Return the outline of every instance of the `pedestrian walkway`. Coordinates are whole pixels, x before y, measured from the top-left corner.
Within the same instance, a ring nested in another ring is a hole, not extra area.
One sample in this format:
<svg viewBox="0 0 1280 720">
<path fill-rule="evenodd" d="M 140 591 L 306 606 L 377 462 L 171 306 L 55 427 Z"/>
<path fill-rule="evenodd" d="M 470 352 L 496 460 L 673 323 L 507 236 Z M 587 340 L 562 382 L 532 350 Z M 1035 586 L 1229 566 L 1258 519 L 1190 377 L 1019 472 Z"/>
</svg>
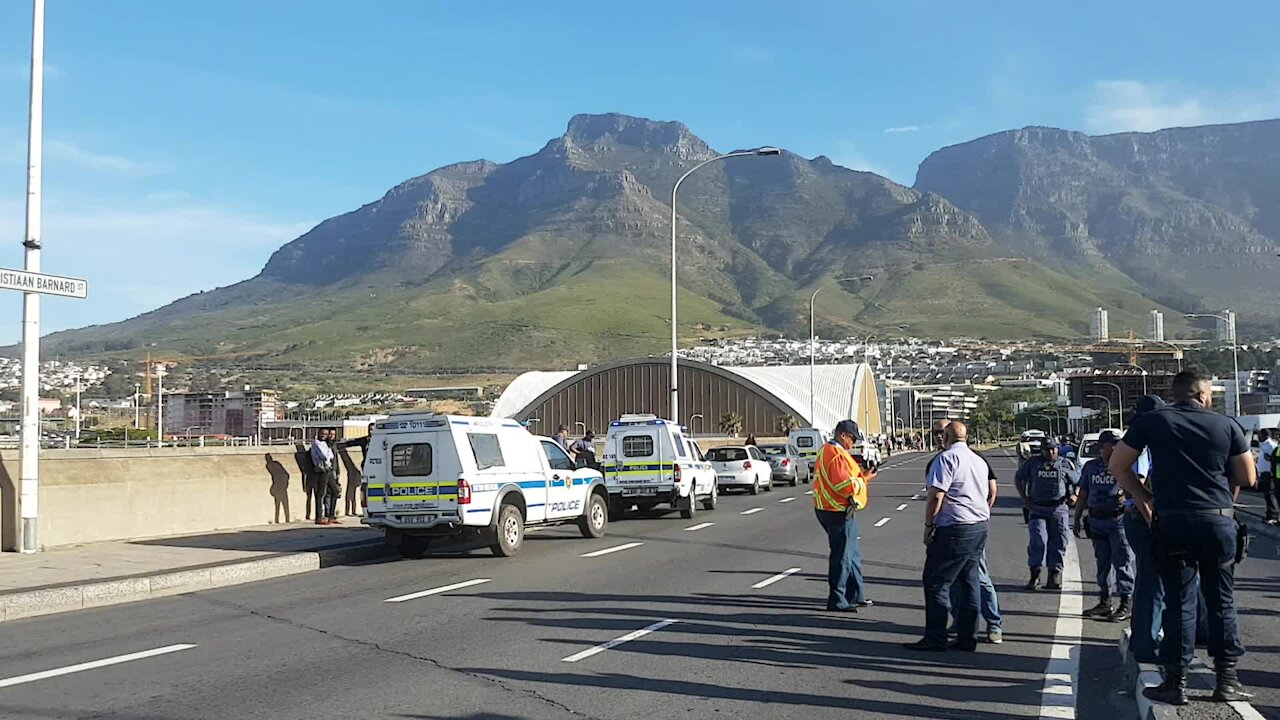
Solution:
<svg viewBox="0 0 1280 720">
<path fill-rule="evenodd" d="M 382 533 L 359 525 L 359 518 L 347 518 L 337 525 L 317 526 L 309 521 L 248 527 L 227 531 L 130 541 L 97 543 L 52 549 L 36 554 L 0 553 L 0 621 L 204 589 L 317 569 L 324 565 L 370 557 L 382 551 Z"/>
</svg>

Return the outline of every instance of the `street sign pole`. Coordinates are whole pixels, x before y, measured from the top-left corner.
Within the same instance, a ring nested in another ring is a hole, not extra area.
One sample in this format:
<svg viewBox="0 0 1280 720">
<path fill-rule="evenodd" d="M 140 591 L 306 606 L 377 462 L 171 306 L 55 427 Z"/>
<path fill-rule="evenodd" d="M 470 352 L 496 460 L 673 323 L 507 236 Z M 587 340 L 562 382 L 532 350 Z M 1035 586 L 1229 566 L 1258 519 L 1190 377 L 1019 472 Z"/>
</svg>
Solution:
<svg viewBox="0 0 1280 720">
<path fill-rule="evenodd" d="M 38 551 L 37 530 L 39 486 L 39 456 L 41 435 L 39 393 L 40 293 L 24 292 L 22 339 L 23 344 L 20 473 L 21 553 L 34 553 Z M 44 0 L 33 0 L 33 21 L 31 67 L 26 218 L 24 245 L 25 249 L 25 271 L 36 273 L 40 272 L 41 226 L 41 185 L 44 41 Z"/>
</svg>

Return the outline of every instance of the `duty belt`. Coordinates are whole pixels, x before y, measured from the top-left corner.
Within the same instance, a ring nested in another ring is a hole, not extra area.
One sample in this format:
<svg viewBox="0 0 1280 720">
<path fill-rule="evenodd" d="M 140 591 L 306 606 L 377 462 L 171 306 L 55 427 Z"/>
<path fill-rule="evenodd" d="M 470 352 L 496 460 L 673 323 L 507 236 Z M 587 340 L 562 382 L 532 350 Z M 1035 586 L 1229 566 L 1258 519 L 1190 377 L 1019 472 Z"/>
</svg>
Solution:
<svg viewBox="0 0 1280 720">
<path fill-rule="evenodd" d="M 1098 519 L 1113 519 L 1119 517 L 1124 513 L 1124 509 L 1120 507 L 1102 507 L 1098 508 L 1090 507 L 1089 510 L 1090 515 Z"/>
<path fill-rule="evenodd" d="M 1066 503 L 1066 500 L 1062 498 L 1045 501 L 1031 500 L 1032 504 L 1037 507 L 1048 508 L 1056 507 Z"/>
<path fill-rule="evenodd" d="M 1220 516 L 1230 518 L 1235 518 L 1235 508 L 1199 509 L 1179 509 L 1167 509 L 1157 511 L 1157 515 L 1163 517 L 1187 517 L 1200 516 L 1207 517 Z"/>
</svg>

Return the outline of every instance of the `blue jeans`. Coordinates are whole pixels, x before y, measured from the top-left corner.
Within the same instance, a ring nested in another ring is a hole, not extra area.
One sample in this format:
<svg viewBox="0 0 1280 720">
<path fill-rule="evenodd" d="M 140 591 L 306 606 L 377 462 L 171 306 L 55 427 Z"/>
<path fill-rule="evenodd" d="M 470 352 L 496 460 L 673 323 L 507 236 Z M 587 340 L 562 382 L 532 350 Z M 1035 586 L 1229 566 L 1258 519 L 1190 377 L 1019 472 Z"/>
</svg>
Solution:
<svg viewBox="0 0 1280 720">
<path fill-rule="evenodd" d="M 1029 568 L 1039 568 L 1047 566 L 1051 572 L 1061 572 L 1065 561 L 1066 547 L 1070 540 L 1070 531 L 1067 506 L 1063 503 L 1055 507 L 1040 507 L 1033 505 L 1030 509 L 1028 561 Z"/>
<path fill-rule="evenodd" d="M 817 518 L 827 534 L 829 544 L 828 593 L 827 610 L 841 610 L 865 601 L 865 590 L 862 572 L 856 513 L 846 513 L 842 511 L 815 510 Z"/>
<path fill-rule="evenodd" d="M 962 646 L 975 644 L 980 600 L 979 566 L 984 553 L 988 530 L 988 522 L 938 527 L 932 541 L 927 547 L 923 576 L 926 623 L 924 640 L 938 646 L 945 646 L 947 639 L 947 623 L 951 608 L 951 591 L 954 584 L 959 586 L 956 613 L 958 635 L 957 642 Z"/>
<path fill-rule="evenodd" d="M 1202 590 L 1207 611 L 1209 655 L 1217 659 L 1231 659 L 1243 656 L 1245 649 L 1239 636 L 1234 598 L 1234 560 L 1236 548 L 1237 527 L 1234 519 L 1217 515 L 1195 515 L 1167 514 L 1159 519 L 1155 542 L 1157 568 L 1166 598 L 1171 601 L 1162 623 L 1164 636 L 1159 655 L 1162 664 L 1187 668 L 1194 657 L 1199 594 Z M 1197 589 L 1197 574 L 1201 580 Z"/>
<path fill-rule="evenodd" d="M 1126 536 L 1134 552 L 1135 560 L 1135 575 L 1130 649 L 1139 662 L 1157 663 L 1164 608 L 1164 591 L 1155 565 L 1150 528 L 1142 517 L 1135 512 L 1126 512 L 1124 518 Z M 1198 601 L 1196 641 L 1198 645 L 1207 644 L 1208 632 L 1208 614 L 1203 595 L 1199 589 L 1199 580 L 1197 576 L 1196 581 Z"/>
<path fill-rule="evenodd" d="M 999 609 L 998 598 L 992 581 L 989 572 L 987 557 L 984 549 L 979 561 L 980 610 L 989 631 L 995 629 L 1002 629 L 1002 616 Z M 951 609 L 953 621 L 957 619 L 957 609 L 960 604 L 960 597 L 959 584 L 953 583 L 950 592 Z"/>
<path fill-rule="evenodd" d="M 1097 573 L 1096 579 L 1102 598 L 1109 598 L 1112 594 L 1112 581 L 1113 575 L 1116 594 L 1129 597 L 1134 591 L 1134 573 L 1135 561 L 1134 552 L 1129 543 L 1124 525 L 1121 518 L 1102 519 L 1090 517 L 1090 529 Z"/>
</svg>

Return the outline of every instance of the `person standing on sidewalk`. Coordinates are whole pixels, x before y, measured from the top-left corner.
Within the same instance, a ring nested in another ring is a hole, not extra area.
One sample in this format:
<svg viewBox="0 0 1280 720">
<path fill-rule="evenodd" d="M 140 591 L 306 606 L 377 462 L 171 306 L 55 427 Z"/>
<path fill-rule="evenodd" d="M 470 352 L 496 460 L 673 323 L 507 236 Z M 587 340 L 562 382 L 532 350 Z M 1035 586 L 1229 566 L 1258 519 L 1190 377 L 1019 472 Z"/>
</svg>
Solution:
<svg viewBox="0 0 1280 720">
<path fill-rule="evenodd" d="M 1042 569 L 1048 564 L 1049 575 L 1044 587 L 1050 590 L 1061 590 L 1062 570 L 1071 533 L 1069 523 L 1068 507 L 1076 502 L 1076 490 L 1071 461 L 1058 457 L 1059 444 L 1054 438 L 1047 437 L 1040 443 L 1040 457 L 1027 459 L 1019 469 L 1015 477 L 1015 487 L 1029 509 L 1029 533 L 1028 560 L 1030 578 L 1025 588 L 1030 591 L 1038 590 Z"/>
<path fill-rule="evenodd" d="M 1277 485 L 1275 467 L 1277 450 L 1280 446 L 1267 429 L 1263 429 L 1258 432 L 1259 446 L 1259 452 L 1257 460 L 1257 471 L 1260 485 L 1264 495 L 1266 509 L 1265 522 L 1270 525 L 1280 525 L 1280 489 Z"/>
<path fill-rule="evenodd" d="M 341 494 L 340 474 L 343 469 L 341 451 L 337 431 L 330 428 L 327 432 L 327 444 L 333 454 L 332 470 L 329 476 L 329 481 L 327 501 L 327 512 L 326 516 L 330 524 L 338 523 L 337 514 L 337 507 Z"/>
<path fill-rule="evenodd" d="M 1169 608 L 1164 615 L 1160 660 L 1165 670 L 1162 684 L 1144 689 L 1146 698 L 1176 705 L 1187 705 L 1187 672 L 1194 657 L 1197 604 L 1196 579 L 1198 575 L 1208 609 L 1209 653 L 1215 660 L 1216 683 L 1213 699 L 1225 702 L 1247 700 L 1250 696 L 1239 681 L 1236 664 L 1245 651 L 1239 635 L 1234 597 L 1234 565 L 1238 560 L 1238 529 L 1233 506 L 1240 489 L 1256 486 L 1256 468 L 1245 433 L 1234 419 L 1211 411 L 1212 385 L 1208 377 L 1189 370 L 1175 375 L 1172 388 L 1175 404 L 1136 417 L 1110 459 L 1110 469 L 1152 528 L 1156 564 Z M 1145 448 L 1150 448 L 1155 477 L 1149 492 L 1138 479 L 1131 466 Z"/>
<path fill-rule="evenodd" d="M 310 452 L 311 463 L 315 471 L 315 477 L 313 495 L 315 506 L 315 523 L 319 525 L 332 524 L 328 517 L 330 485 L 330 479 L 333 475 L 334 464 L 336 459 L 333 451 L 327 443 L 327 434 L 325 430 L 319 430 L 311 445 Z"/>
<path fill-rule="evenodd" d="M 1084 512 L 1088 511 L 1088 536 L 1092 543 L 1097 571 L 1096 580 L 1100 590 L 1100 599 L 1096 606 L 1084 612 L 1084 616 L 1118 622 L 1128 620 L 1132 614 L 1132 596 L 1134 585 L 1135 557 L 1126 535 L 1123 523 L 1123 493 L 1107 465 L 1120 438 L 1110 430 L 1101 433 L 1098 441 L 1102 457 L 1091 459 L 1083 468 L 1080 480 L 1080 496 L 1075 505 L 1074 531 L 1077 538 L 1082 537 Z M 1111 602 L 1113 576 L 1115 592 L 1119 597 L 1119 605 L 1113 608 Z"/>
<path fill-rule="evenodd" d="M 859 608 L 874 604 L 866 596 L 864 579 L 862 573 L 856 513 L 867 505 L 867 484 L 877 473 L 863 471 L 848 451 L 857 443 L 860 433 L 854 420 L 842 420 L 835 427 L 833 439 L 820 450 L 814 467 L 813 496 L 816 517 L 827 534 L 829 545 L 828 592 L 826 610 L 834 612 L 857 612 Z"/>
<path fill-rule="evenodd" d="M 950 646 L 965 651 L 975 651 L 980 592 L 978 567 L 985 548 L 992 505 L 997 492 L 996 483 L 990 479 L 988 464 L 967 446 L 967 428 L 962 422 L 952 422 L 945 430 L 946 449 L 939 455 L 930 472 L 926 505 L 924 542 L 926 546 L 926 558 L 922 577 L 925 601 L 925 630 L 923 639 L 903 645 L 908 649 L 926 651 L 943 651 L 947 649 L 947 626 L 951 600 L 950 590 L 953 583 L 961 584 L 960 605 L 957 614 L 957 640 Z"/>
</svg>

